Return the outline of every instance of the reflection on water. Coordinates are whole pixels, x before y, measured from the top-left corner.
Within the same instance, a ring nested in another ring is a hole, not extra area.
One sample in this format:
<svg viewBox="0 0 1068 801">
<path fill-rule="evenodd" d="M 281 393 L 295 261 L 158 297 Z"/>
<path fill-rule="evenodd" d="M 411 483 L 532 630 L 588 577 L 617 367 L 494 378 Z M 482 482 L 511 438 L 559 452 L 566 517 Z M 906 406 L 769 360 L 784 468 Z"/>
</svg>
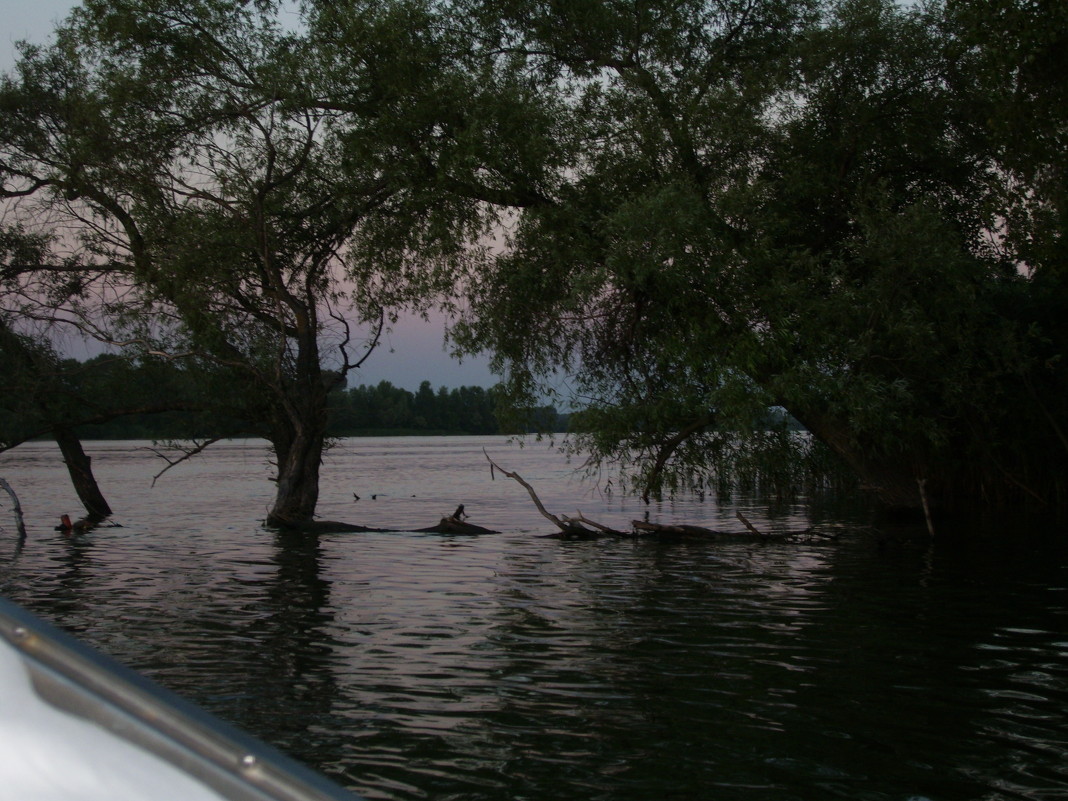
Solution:
<svg viewBox="0 0 1068 801">
<path fill-rule="evenodd" d="M 152 456 L 126 442 L 94 449 L 98 472 L 121 525 L 70 538 L 52 530 L 59 514 L 77 508 L 53 452 L 42 445 L 0 456 L 0 473 L 19 491 L 31 533 L 18 555 L 7 507 L 0 508 L 0 592 L 373 799 L 589 798 L 866 799 L 1048 798 L 1068 796 L 1068 561 L 1021 537 L 997 546 L 974 537 L 885 542 L 870 529 L 832 518 L 848 532 L 838 543 L 806 545 L 608 540 L 568 543 L 540 538 L 548 529 L 518 484 L 489 476 L 480 448 L 533 483 L 553 512 L 581 511 L 619 525 L 646 512 L 639 504 L 587 492 L 555 455 L 532 445 L 520 451 L 494 438 L 345 441 L 331 456 L 323 475 L 323 517 L 398 528 L 424 526 L 463 501 L 476 522 L 505 533 L 475 538 L 396 533 L 295 537 L 266 532 L 255 523 L 270 500 L 269 467 L 256 443 L 232 443 L 196 465 L 183 465 L 151 488 Z M 733 509 L 682 501 L 648 509 L 651 517 L 735 530 Z M 808 524 L 797 508 L 772 521 L 756 507 L 747 511 L 761 526 Z"/>
</svg>

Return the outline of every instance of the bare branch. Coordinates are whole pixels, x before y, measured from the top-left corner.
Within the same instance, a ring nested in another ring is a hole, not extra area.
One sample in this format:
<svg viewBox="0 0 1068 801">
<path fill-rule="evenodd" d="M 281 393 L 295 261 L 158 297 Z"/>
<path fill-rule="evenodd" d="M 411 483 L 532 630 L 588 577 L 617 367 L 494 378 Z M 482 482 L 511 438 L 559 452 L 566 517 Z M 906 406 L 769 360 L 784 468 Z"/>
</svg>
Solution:
<svg viewBox="0 0 1068 801">
<path fill-rule="evenodd" d="M 569 525 L 556 516 L 547 511 L 532 486 L 525 481 L 518 473 L 508 471 L 496 464 L 489 456 L 487 451 L 483 447 L 483 452 L 487 460 L 491 466 L 491 475 L 494 468 L 506 476 L 516 481 L 526 489 L 540 513 L 563 531 L 569 531 Z"/>
<path fill-rule="evenodd" d="M 193 448 L 174 446 L 183 454 L 178 459 L 172 459 L 162 451 L 155 448 L 148 448 L 151 452 L 168 462 L 167 466 L 153 477 L 151 486 L 154 486 L 158 478 L 166 472 L 177 465 L 197 455 L 204 450 L 222 439 L 222 437 L 216 437 L 201 441 L 192 440 Z"/>
<path fill-rule="evenodd" d="M 577 510 L 578 514 L 574 517 L 566 516 L 562 518 L 565 522 L 572 525 L 580 523 L 588 525 L 605 533 L 617 535 L 623 535 L 622 531 L 606 526 L 583 515 L 582 510 Z"/>
<path fill-rule="evenodd" d="M 736 516 L 743 524 L 750 533 L 762 538 L 766 538 L 768 536 L 754 527 L 751 522 L 743 515 L 741 511 L 736 511 Z"/>
<path fill-rule="evenodd" d="M 483 447 L 483 452 L 491 467 L 491 476 L 492 478 L 494 469 L 517 482 L 526 489 L 540 513 L 555 524 L 563 533 L 570 535 L 590 534 L 589 530 L 584 528 L 581 524 L 585 523 L 603 532 L 617 534 L 622 533 L 604 525 L 588 519 L 579 511 L 576 517 L 562 516 L 558 517 L 547 511 L 532 486 L 527 482 L 516 472 L 506 470 L 495 463 Z"/>
<path fill-rule="evenodd" d="M 12 499 L 13 506 L 13 510 L 15 517 L 20 541 L 25 540 L 27 535 L 20 503 L 18 498 L 11 486 L 5 479 L 0 478 L 0 488 L 6 491 Z"/>
<path fill-rule="evenodd" d="M 384 330 L 385 320 L 385 308 L 379 307 L 379 318 L 376 330 L 364 354 L 352 367 L 352 369 L 358 369 L 378 346 L 381 340 L 381 336 Z"/>
</svg>

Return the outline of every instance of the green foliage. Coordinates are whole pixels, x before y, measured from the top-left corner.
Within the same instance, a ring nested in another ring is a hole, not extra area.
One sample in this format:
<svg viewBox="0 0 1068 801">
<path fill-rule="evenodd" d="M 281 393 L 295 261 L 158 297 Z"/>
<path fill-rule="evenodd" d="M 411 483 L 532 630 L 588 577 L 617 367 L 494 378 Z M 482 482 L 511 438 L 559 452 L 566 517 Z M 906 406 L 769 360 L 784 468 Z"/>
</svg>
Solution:
<svg viewBox="0 0 1068 801">
<path fill-rule="evenodd" d="M 163 353 L 195 360 L 225 375 L 241 392 L 220 391 L 216 399 L 233 404 L 227 416 L 252 421 L 271 442 L 279 467 L 278 496 L 272 518 L 286 523 L 313 515 L 327 416 L 327 395 L 377 342 L 375 331 L 401 307 L 425 308 L 465 258 L 467 238 L 485 229 L 474 202 L 443 202 L 424 189 L 436 179 L 409 158 L 430 134 L 417 113 L 403 109 L 407 83 L 392 68 L 410 61 L 436 72 L 441 64 L 425 25 L 399 6 L 353 5 L 345 21 L 358 36 L 356 42 L 283 29 L 278 3 L 225 0 L 89 2 L 59 29 L 53 47 L 25 50 L 17 74 L 0 85 L 0 104 L 7 115 L 0 133 L 0 175 L 5 196 L 27 198 L 17 209 L 26 221 L 50 220 L 80 234 L 84 273 L 105 275 L 84 305 L 71 293 L 31 299 L 72 313 L 75 324 L 126 345 L 136 359 Z M 52 265 L 40 265 L 44 282 L 54 280 Z M 365 344 L 355 334 L 363 324 L 371 329 Z"/>
<path fill-rule="evenodd" d="M 1064 132 L 1056 110 L 1035 131 L 1011 127 L 1024 155 L 1007 156 L 1009 144 L 988 121 L 998 102 L 985 94 L 992 85 L 1022 108 L 1055 95 L 1050 45 L 1060 33 L 1040 33 L 1033 7 L 1007 1 L 1000 13 L 977 4 L 909 10 L 882 0 L 850 0 L 813 10 L 797 4 L 680 4 L 652 19 L 640 4 L 545 5 L 512 3 L 501 14 L 513 48 L 547 79 L 542 91 L 555 92 L 567 80 L 570 124 L 582 134 L 566 179 L 551 201 L 521 213 L 509 245 L 471 294 L 475 308 L 460 341 L 494 350 L 516 393 L 534 395 L 567 371 L 584 406 L 577 445 L 626 466 L 635 486 L 653 491 L 703 485 L 725 475 L 741 477 L 756 458 L 768 467 L 808 458 L 781 436 L 771 448 L 763 410 L 783 406 L 892 504 L 918 505 L 917 479 L 925 478 L 932 498 L 947 505 L 1027 496 L 1060 503 L 1065 475 L 1063 329 L 1050 323 L 1065 297 L 1047 273 L 1060 269 L 1059 245 L 1063 152 L 1047 145 L 1052 132 Z M 995 80 L 994 65 L 1022 47 L 1042 62 Z M 1011 15 L 1015 39 L 992 44 L 991 14 Z"/>
<path fill-rule="evenodd" d="M 5 272 L 5 318 L 25 325 L 33 302 L 135 346 L 142 361 L 154 352 L 188 353 L 204 371 L 205 391 L 226 401 L 238 420 L 261 419 L 282 464 L 303 464 L 305 487 L 313 484 L 329 396 L 358 361 L 351 321 L 373 323 L 441 302 L 464 316 L 453 333 L 459 349 L 489 349 L 507 382 L 497 399 L 526 410 L 565 394 L 576 414 L 574 446 L 627 467 L 629 485 L 648 492 L 721 489 L 728 480 L 757 482 L 780 492 L 813 484 L 808 468 L 832 452 L 891 504 L 916 505 L 918 480 L 944 505 L 1027 498 L 1063 505 L 1067 462 L 1065 290 L 1065 12 L 1054 2 L 948 0 L 917 8 L 883 0 L 618 1 L 307 0 L 299 29 L 281 26 L 278 3 L 229 0 L 88 0 L 47 48 L 25 50 L 16 74 L 0 84 L 0 176 L 25 225 L 1 243 L 41 262 L 38 272 Z M 488 425 L 481 397 L 379 387 L 331 396 L 339 420 L 447 428 Z M 55 240 L 28 225 L 44 219 L 78 226 L 82 248 L 63 260 L 26 251 Z M 782 407 L 809 430 L 807 439 L 768 416 Z"/>
</svg>

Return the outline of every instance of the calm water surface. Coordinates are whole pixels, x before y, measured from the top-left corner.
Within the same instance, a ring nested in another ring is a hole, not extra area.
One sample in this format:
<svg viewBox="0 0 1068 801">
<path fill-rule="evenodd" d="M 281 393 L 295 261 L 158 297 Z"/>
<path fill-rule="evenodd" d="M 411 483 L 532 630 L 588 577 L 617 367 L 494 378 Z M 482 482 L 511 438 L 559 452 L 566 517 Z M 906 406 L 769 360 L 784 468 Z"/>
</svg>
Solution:
<svg viewBox="0 0 1068 801">
<path fill-rule="evenodd" d="M 738 531 L 734 507 L 693 500 L 650 507 L 589 491 L 559 455 L 538 444 L 519 449 L 499 438 L 343 440 L 324 465 L 322 517 L 403 529 L 431 525 L 462 501 L 474 522 L 503 531 L 484 537 L 445 537 L 412 533 L 342 534 L 309 539 L 276 535 L 258 525 L 271 499 L 270 471 L 260 442 L 233 442 L 150 483 L 162 464 L 140 443 L 91 443 L 94 464 L 121 526 L 70 538 L 52 530 L 61 513 L 79 511 L 53 445 L 39 443 L 0 456 L 0 473 L 19 493 L 31 534 L 17 551 L 10 503 L 0 497 L 0 592 L 371 799 L 901 799 L 1068 799 L 1068 563 L 1055 530 L 948 532 L 934 540 L 890 536 L 845 513 L 742 505 L 758 527 L 772 529 L 816 524 L 842 533 L 836 544 L 606 540 L 567 543 L 541 537 L 551 531 L 519 484 L 490 475 L 481 448 L 532 483 L 552 512 L 582 512 L 618 526 L 640 516 Z"/>
</svg>

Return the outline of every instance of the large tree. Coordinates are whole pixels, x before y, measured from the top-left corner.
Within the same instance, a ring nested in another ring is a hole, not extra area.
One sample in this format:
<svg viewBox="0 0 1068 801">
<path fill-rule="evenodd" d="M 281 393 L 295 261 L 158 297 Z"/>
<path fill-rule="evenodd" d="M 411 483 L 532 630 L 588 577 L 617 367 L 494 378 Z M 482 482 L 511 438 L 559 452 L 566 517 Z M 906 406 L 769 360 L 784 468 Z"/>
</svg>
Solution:
<svg viewBox="0 0 1068 801">
<path fill-rule="evenodd" d="M 69 296 L 61 287 L 66 277 L 84 275 L 81 266 L 74 262 L 57 258 L 54 252 L 54 237 L 46 233 L 31 233 L 16 225 L 0 227 L 0 411 L 0 453 L 35 437 L 51 435 L 56 441 L 77 495 L 90 519 L 103 519 L 111 510 L 92 473 L 91 461 L 75 431 L 79 424 L 90 418 L 103 419 L 100 406 L 86 402 L 77 391 L 77 381 L 65 368 L 49 337 L 64 319 L 55 299 Z M 40 284 L 34 276 L 47 276 Z"/>
<path fill-rule="evenodd" d="M 566 97 L 570 132 L 581 139 L 554 195 L 521 210 L 505 250 L 475 286 L 467 342 L 493 350 L 518 391 L 545 388 L 560 370 L 574 373 L 577 393 L 588 405 L 580 442 L 600 457 L 629 463 L 640 485 L 656 490 L 674 479 L 699 482 L 767 443 L 768 407 L 784 407 L 845 461 L 890 506 L 970 506 L 977 500 L 1064 502 L 1065 432 L 1063 297 L 1048 248 L 1040 257 L 1031 238 L 1007 236 L 1024 198 L 1031 234 L 1050 216 L 1048 148 L 1027 173 L 1007 161 L 990 127 L 996 111 L 982 88 L 991 66 L 983 47 L 956 34 L 942 8 L 906 9 L 884 0 L 854 0 L 817 7 L 774 1 L 657 3 L 593 0 L 581 3 L 485 3 L 479 11 L 498 21 L 490 49 L 524 60 L 544 92 Z"/>
<path fill-rule="evenodd" d="M 4 82 L 3 168 L 6 195 L 25 198 L 21 207 L 31 218 L 44 210 L 76 231 L 92 264 L 105 264 L 123 290 L 101 311 L 107 339 L 154 354 L 191 355 L 226 368 L 236 386 L 231 409 L 271 442 L 278 466 L 277 495 L 267 520 L 274 525 L 303 525 L 312 520 L 318 497 L 318 473 L 325 442 L 327 394 L 358 362 L 368 344 L 355 341 L 352 321 L 369 323 L 372 344 L 388 309 L 428 294 L 437 262 L 429 258 L 394 275 L 364 268 L 363 243 L 374 241 L 381 226 L 412 203 L 394 172 L 390 152 L 399 146 L 376 135 L 384 76 L 368 66 L 347 72 L 347 88 L 363 102 L 341 113 L 320 100 L 321 70 L 313 43 L 281 25 L 275 5 L 208 0 L 101 2 L 90 0 L 59 30 L 52 48 L 24 50 L 17 78 Z M 390 27 L 370 13 L 362 22 L 369 29 Z"/>
</svg>

